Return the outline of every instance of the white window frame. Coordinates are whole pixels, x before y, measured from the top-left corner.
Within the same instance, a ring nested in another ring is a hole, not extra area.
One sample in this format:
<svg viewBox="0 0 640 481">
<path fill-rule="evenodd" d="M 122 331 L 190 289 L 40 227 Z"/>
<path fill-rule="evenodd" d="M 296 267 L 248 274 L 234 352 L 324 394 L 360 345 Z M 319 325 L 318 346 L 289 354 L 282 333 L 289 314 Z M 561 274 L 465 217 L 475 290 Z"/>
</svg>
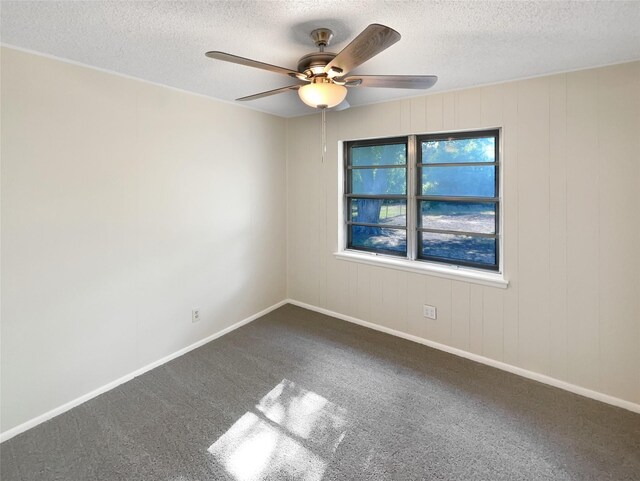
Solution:
<svg viewBox="0 0 640 481">
<path fill-rule="evenodd" d="M 345 139 L 338 142 L 338 251 L 334 253 L 335 259 L 429 275 L 507 289 L 508 283 L 504 275 L 504 210 L 503 191 L 504 165 L 502 128 L 498 127 L 468 130 L 437 132 L 423 134 L 389 137 L 391 138 L 406 137 L 408 141 L 407 164 L 407 257 L 403 257 L 351 249 L 347 249 L 347 203 L 345 193 L 345 164 L 347 160 L 345 154 L 345 142 L 368 140 L 384 140 L 384 138 L 354 139 Z M 499 266 L 496 271 L 420 259 L 416 258 L 418 236 L 416 223 L 418 202 L 415 191 L 415 181 L 417 173 L 417 139 L 423 135 L 492 131 L 498 131 L 498 144 L 497 179 L 498 189 L 498 230 L 497 245 Z"/>
</svg>

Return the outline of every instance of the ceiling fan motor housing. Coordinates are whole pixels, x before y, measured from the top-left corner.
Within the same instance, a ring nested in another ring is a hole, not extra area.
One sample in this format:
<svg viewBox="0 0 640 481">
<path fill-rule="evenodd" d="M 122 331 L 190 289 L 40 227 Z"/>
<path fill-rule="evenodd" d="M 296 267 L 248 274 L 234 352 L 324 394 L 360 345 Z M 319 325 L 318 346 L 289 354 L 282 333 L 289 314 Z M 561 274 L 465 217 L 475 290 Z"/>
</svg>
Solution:
<svg viewBox="0 0 640 481">
<path fill-rule="evenodd" d="M 330 52 L 313 52 L 300 58 L 298 62 L 298 71 L 310 77 L 324 73 L 324 68 L 337 54 Z"/>
</svg>

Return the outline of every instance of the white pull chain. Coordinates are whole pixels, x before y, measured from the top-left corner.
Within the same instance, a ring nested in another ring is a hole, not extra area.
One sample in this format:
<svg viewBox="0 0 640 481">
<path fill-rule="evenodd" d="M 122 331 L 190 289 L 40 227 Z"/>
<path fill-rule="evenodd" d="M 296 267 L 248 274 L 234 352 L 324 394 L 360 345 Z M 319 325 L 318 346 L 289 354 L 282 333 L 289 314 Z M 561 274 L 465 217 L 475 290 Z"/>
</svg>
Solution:
<svg viewBox="0 0 640 481">
<path fill-rule="evenodd" d="M 321 110 L 322 126 L 322 138 L 321 140 L 322 144 L 321 151 L 321 155 L 322 163 L 324 163 L 324 161 L 326 150 L 326 108 L 322 108 Z"/>
</svg>

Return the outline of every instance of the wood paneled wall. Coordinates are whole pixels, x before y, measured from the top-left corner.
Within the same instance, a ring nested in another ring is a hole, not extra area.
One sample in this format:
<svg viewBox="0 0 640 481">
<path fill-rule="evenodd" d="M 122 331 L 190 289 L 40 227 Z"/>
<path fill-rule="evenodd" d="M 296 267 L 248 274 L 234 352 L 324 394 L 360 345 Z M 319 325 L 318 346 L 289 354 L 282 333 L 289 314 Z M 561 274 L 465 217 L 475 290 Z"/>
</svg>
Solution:
<svg viewBox="0 0 640 481">
<path fill-rule="evenodd" d="M 291 119 L 287 123 L 288 229 L 288 294 L 290 298 L 471 352 L 632 402 L 640 400 L 640 61 L 618 65 L 378 104 L 327 115 L 327 153 L 322 163 L 320 115 Z M 509 288 L 502 289 L 334 259 L 333 254 L 338 248 L 338 140 L 491 127 L 503 127 L 504 261 Z M 438 306 L 438 318 L 435 322 L 422 316 L 422 303 Z"/>
</svg>

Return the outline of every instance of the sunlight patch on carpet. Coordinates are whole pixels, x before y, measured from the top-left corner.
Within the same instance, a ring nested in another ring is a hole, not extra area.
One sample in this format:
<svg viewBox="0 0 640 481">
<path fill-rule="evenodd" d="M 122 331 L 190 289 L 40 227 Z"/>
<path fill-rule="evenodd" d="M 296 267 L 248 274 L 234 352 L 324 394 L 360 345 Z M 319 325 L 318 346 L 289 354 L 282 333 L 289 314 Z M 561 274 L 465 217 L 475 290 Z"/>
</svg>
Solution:
<svg viewBox="0 0 640 481">
<path fill-rule="evenodd" d="M 247 412 L 207 449 L 237 481 L 249 481 L 261 479 L 290 479 L 310 481 L 321 481 L 327 465 L 346 433 L 347 411 L 315 393 L 301 388 L 285 378 L 259 401 L 254 410 Z"/>
</svg>

